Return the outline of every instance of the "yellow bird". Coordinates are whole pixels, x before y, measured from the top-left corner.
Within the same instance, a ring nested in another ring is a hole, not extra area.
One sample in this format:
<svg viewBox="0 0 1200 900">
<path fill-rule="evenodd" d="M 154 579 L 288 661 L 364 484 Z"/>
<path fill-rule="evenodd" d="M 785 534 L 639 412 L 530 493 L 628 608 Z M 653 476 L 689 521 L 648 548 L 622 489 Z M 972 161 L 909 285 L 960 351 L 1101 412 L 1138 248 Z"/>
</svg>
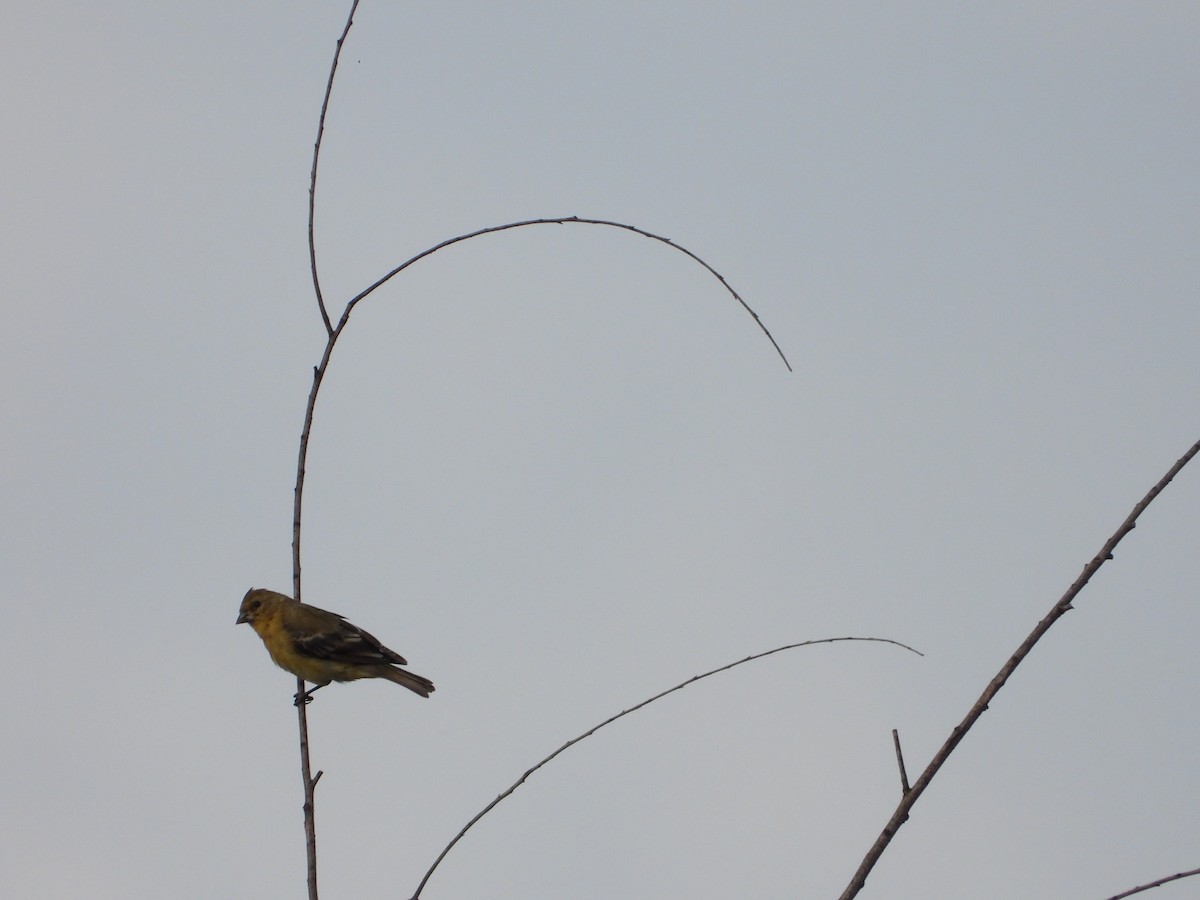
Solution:
<svg viewBox="0 0 1200 900">
<path fill-rule="evenodd" d="M 313 692 L 333 681 L 341 682 L 365 678 L 384 678 L 425 697 L 435 690 L 433 683 L 420 675 L 398 668 L 407 664 L 403 657 L 386 647 L 372 635 L 348 622 L 340 615 L 302 603 L 280 593 L 265 589 L 250 589 L 241 603 L 237 624 L 248 623 L 261 638 L 274 662 L 278 666 L 317 686 L 297 696 L 297 702 L 307 702 Z"/>
</svg>

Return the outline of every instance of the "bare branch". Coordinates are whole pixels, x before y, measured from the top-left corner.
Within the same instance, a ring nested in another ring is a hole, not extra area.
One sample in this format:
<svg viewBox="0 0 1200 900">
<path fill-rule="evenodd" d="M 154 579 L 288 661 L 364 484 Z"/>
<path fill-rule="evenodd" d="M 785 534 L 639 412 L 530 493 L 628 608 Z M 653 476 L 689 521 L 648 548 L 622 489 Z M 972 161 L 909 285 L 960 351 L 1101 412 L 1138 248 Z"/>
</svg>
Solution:
<svg viewBox="0 0 1200 900">
<path fill-rule="evenodd" d="M 1182 872 L 1142 885 L 1136 887 L 1122 893 L 1107 898 L 1107 900 L 1119 900 L 1150 889 L 1155 888 L 1167 883 L 1200 874 L 1200 868 Z"/>
<path fill-rule="evenodd" d="M 313 381 L 306 405 L 305 416 L 299 443 L 296 480 L 294 490 L 292 556 L 293 554 L 293 590 L 295 599 L 302 600 L 301 591 L 301 533 L 303 488 L 306 476 L 306 460 L 315 407 L 320 388 L 334 345 L 338 332 L 334 332 L 329 336 L 320 364 L 313 369 Z M 302 683 L 297 693 L 305 692 Z"/>
<path fill-rule="evenodd" d="M 1004 664 L 960 723 L 955 728 L 908 793 L 904 795 L 892 816 L 860 865 L 840 899 L 845 900 L 855 897 L 865 884 L 866 878 L 909 815 L 911 809 L 950 755 L 983 713 L 1017 667 L 1054 623 L 1072 607 L 1072 602 L 1104 563 L 1113 558 L 1113 550 L 1135 526 L 1138 518 L 1146 508 L 1200 450 L 1199 440 L 1171 468 L 1137 505 L 1097 554 L 1083 569 L 1082 573 Z"/>
<path fill-rule="evenodd" d="M 893 728 L 892 733 L 901 782 L 902 790 L 902 795 L 908 794 L 910 788 L 908 778 L 902 752 L 900 741 L 897 730 Z"/>
<path fill-rule="evenodd" d="M 526 220 L 489 227 L 447 239 L 415 255 L 390 271 L 348 301 L 337 326 L 330 331 L 321 361 L 314 369 L 299 446 L 296 481 L 294 491 L 293 532 L 293 589 L 296 600 L 301 600 L 301 534 L 302 500 L 306 469 L 307 452 L 318 394 L 335 345 L 347 325 L 354 308 L 377 289 L 413 264 L 444 248 L 479 236 L 533 225 L 556 224 L 584 224 L 618 228 L 661 242 L 693 259 L 715 277 L 725 289 L 751 316 L 790 372 L 792 367 L 778 344 L 758 315 L 720 273 L 698 255 L 669 239 L 629 224 L 606 220 L 572 217 Z M 322 302 L 322 315 L 326 311 Z"/>
<path fill-rule="evenodd" d="M 777 342 L 758 315 L 720 273 L 701 257 L 670 239 L 629 224 L 607 220 L 569 216 L 526 220 L 488 227 L 447 239 L 419 253 L 390 271 L 356 296 L 348 304 L 336 330 L 341 331 L 357 303 L 414 263 L 448 246 L 483 235 L 534 225 L 555 224 L 579 224 L 596 225 L 622 229 L 662 243 L 684 254 L 707 270 L 743 308 L 753 319 L 763 333 L 769 340 L 788 370 L 793 371 L 790 363 Z"/>
<path fill-rule="evenodd" d="M 894 645 L 921 656 L 925 655 L 907 645 L 891 639 L 868 637 L 838 637 L 813 640 L 790 644 L 752 655 L 692 677 L 610 717 L 565 743 L 552 753 L 527 770 L 511 785 L 487 805 L 466 824 L 441 852 L 422 879 L 410 900 L 417 900 L 435 870 L 456 844 L 475 824 L 519 787 L 533 774 L 568 749 L 610 724 L 664 697 L 703 679 L 747 663 L 787 650 L 819 644 L 852 641 L 885 643 Z"/>
<path fill-rule="evenodd" d="M 318 273 L 315 239 L 315 199 L 319 160 L 328 108 L 343 45 L 351 28 L 359 0 L 353 0 L 333 57 L 319 116 L 318 131 L 314 146 L 310 179 L 307 230 L 312 282 L 319 309 L 329 340 L 325 356 L 326 361 L 334 339 L 332 325 L 324 300 Z M 306 843 L 308 900 L 318 900 L 316 836 L 315 831 L 315 786 L 322 773 L 312 777 L 305 703 L 298 703 L 297 708 L 304 801 L 303 809 Z M 301 600 L 301 579 L 300 554 L 302 492 L 313 409 L 324 369 L 316 369 L 306 412 L 298 456 L 293 519 L 293 597 Z M 297 694 L 304 694 L 304 680 L 297 677 Z"/>
<path fill-rule="evenodd" d="M 303 807 L 306 841 L 307 873 L 308 892 L 310 900 L 318 900 L 316 839 L 315 830 L 315 785 L 321 773 L 315 778 L 311 777 L 311 771 L 306 714 L 306 703 L 297 704 L 300 741 L 300 749 L 304 797 Z M 298 678 L 298 688 L 301 693 L 304 689 L 303 679 Z"/>
<path fill-rule="evenodd" d="M 359 0 L 353 0 L 343 31 L 337 41 L 319 116 L 318 131 L 314 146 L 310 180 L 307 228 L 311 275 L 314 289 L 322 319 L 328 334 L 332 334 L 333 328 L 324 300 L 318 275 L 315 241 L 315 197 L 319 160 L 328 108 L 342 49 L 348 33 L 352 26 Z"/>
</svg>

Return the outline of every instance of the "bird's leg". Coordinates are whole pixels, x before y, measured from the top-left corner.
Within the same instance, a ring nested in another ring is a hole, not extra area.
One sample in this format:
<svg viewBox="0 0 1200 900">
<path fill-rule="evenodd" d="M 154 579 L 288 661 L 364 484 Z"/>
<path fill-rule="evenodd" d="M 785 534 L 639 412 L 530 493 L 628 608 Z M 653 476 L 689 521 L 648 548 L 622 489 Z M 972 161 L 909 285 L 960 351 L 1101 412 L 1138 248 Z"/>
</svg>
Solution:
<svg viewBox="0 0 1200 900">
<path fill-rule="evenodd" d="M 311 702 L 313 694 L 322 687 L 327 686 L 324 684 L 319 684 L 307 690 L 294 695 L 294 705 L 298 707 L 302 704 L 307 704 Z"/>
</svg>

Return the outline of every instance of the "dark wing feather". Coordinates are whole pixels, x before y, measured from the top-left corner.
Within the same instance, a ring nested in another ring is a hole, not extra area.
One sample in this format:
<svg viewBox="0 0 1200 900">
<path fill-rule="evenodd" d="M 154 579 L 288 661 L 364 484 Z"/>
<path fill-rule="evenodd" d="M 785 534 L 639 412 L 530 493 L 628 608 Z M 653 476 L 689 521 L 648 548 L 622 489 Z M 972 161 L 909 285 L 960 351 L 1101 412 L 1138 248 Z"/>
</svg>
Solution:
<svg viewBox="0 0 1200 900">
<path fill-rule="evenodd" d="M 372 635 L 347 621 L 340 615 L 311 607 L 312 611 L 323 613 L 318 626 L 317 616 L 307 616 L 306 628 L 289 628 L 296 650 L 305 656 L 353 665 L 406 664 L 406 660 L 400 655 L 386 647 Z"/>
</svg>

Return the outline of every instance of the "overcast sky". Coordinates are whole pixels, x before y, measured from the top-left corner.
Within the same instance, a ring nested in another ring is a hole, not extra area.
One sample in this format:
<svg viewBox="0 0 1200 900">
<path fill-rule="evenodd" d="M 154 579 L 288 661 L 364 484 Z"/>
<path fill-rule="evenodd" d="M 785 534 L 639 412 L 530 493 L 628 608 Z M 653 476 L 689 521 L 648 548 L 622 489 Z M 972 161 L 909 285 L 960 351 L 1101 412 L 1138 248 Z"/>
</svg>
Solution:
<svg viewBox="0 0 1200 900">
<path fill-rule="evenodd" d="M 785 643 L 848 635 L 894 638 L 924 651 L 923 658 L 884 644 L 836 644 L 786 652 L 701 682 L 603 730 L 538 773 L 467 835 L 428 883 L 424 898 L 804 898 L 838 896 L 899 800 L 891 730 L 897 728 L 914 778 L 1008 656 L 1165 470 L 1200 436 L 1200 8 L 1193 4 L 363 3 L 347 43 L 327 123 L 315 226 L 322 282 L 331 310 L 411 255 L 454 235 L 523 218 L 576 215 L 616 219 L 668 237 L 705 258 L 755 307 L 795 367 L 790 374 L 752 320 L 701 267 L 668 247 L 627 232 L 581 225 L 522 228 L 439 251 L 363 302 L 338 346 L 316 411 L 305 506 L 304 598 L 367 627 L 438 685 L 428 701 L 381 681 L 329 687 L 310 706 L 323 898 L 406 897 L 457 829 L 535 761 L 604 718 L 696 673 Z M 348 2 L 13 4 L 0 31 L 0 233 L 5 251 L 0 583 L 4 587 L 0 895 L 17 898 L 295 898 L 305 893 L 293 678 L 273 666 L 253 632 L 233 623 L 247 587 L 291 588 L 291 496 L 305 399 L 325 340 L 307 269 L 308 176 L 322 90 Z M 868 882 L 864 898 L 1098 898 L 1197 865 L 1200 470 L 1186 468 L 1005 688 L 921 801 Z M 1154 892 L 1163 899 L 1196 895 L 1196 879 Z"/>
</svg>

